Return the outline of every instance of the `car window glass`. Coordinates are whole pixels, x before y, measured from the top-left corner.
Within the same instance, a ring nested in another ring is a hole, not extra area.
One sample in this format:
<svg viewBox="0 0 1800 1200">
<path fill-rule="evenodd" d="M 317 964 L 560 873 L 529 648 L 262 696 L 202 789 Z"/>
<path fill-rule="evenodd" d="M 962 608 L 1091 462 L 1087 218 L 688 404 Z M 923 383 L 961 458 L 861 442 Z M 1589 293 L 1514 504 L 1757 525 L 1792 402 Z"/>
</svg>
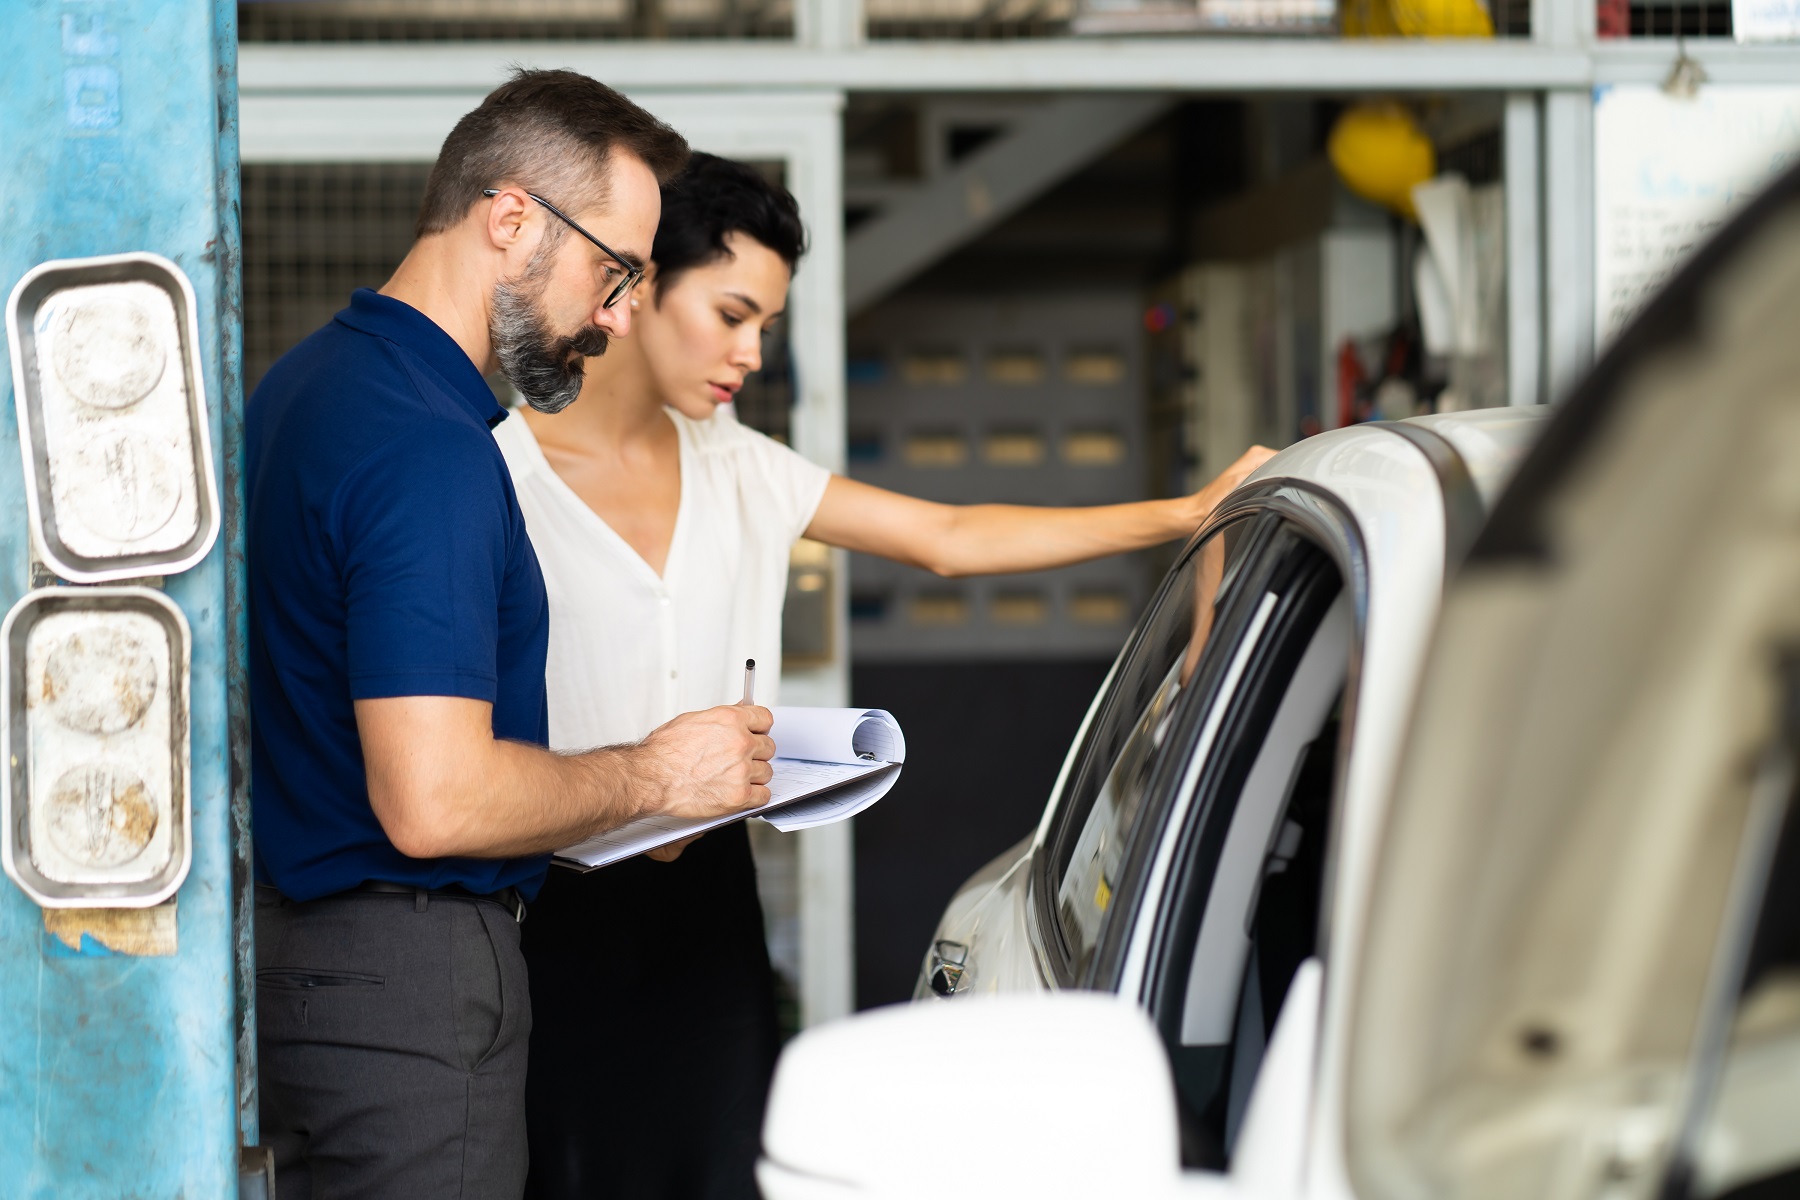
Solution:
<svg viewBox="0 0 1800 1200">
<path fill-rule="evenodd" d="M 1216 610 L 1243 561 L 1253 526 L 1248 520 L 1225 527 L 1180 563 L 1118 674 L 1084 746 L 1053 835 L 1057 868 L 1053 877 L 1054 912 L 1071 968 L 1077 974 L 1086 967 L 1112 900 L 1128 839 L 1141 807 L 1144 786 L 1162 750 L 1175 705 L 1192 679 L 1213 629 Z"/>
<path fill-rule="evenodd" d="M 1256 901 L 1266 878 L 1282 872 L 1298 853 L 1306 831 L 1288 812 L 1303 762 L 1336 707 L 1347 669 L 1352 620 L 1348 595 L 1341 594 L 1318 627 L 1289 685 L 1236 801 L 1215 872 L 1207 889 L 1183 1009 L 1181 1036 L 1183 1045 L 1215 1045 L 1231 1040 L 1244 965 L 1251 952 Z"/>
<path fill-rule="evenodd" d="M 1179 828 L 1164 833 L 1180 839 L 1180 857 L 1164 900 L 1171 910 L 1162 924 L 1164 977 L 1152 990 L 1152 1005 L 1170 1051 L 1182 1113 L 1184 1158 L 1189 1166 L 1219 1168 L 1227 1164 L 1267 1042 L 1294 974 L 1316 947 L 1334 771 L 1343 697 L 1355 635 L 1354 599 L 1327 556 L 1310 544 L 1289 539 L 1285 563 L 1269 579 L 1276 606 L 1242 680 L 1223 704 L 1217 740 L 1203 751 L 1208 761 Z"/>
</svg>

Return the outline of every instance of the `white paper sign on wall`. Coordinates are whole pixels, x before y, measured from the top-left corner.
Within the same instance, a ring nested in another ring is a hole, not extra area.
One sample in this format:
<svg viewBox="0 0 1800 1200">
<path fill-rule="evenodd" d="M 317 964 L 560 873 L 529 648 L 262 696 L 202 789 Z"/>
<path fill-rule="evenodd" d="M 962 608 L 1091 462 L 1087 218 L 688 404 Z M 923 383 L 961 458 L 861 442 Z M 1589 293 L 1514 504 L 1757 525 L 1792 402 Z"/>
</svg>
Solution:
<svg viewBox="0 0 1800 1200">
<path fill-rule="evenodd" d="M 1600 345 L 1610 340 L 1671 273 L 1730 216 L 1788 166 L 1800 160 L 1800 87 L 1707 85 L 1693 98 L 1677 98 L 1652 85 L 1598 87 L 1595 94 L 1596 227 L 1595 326 Z"/>
<path fill-rule="evenodd" d="M 1740 42 L 1778 41 L 1800 39 L 1800 0 L 1732 0 L 1732 24 L 1734 39 Z"/>
</svg>

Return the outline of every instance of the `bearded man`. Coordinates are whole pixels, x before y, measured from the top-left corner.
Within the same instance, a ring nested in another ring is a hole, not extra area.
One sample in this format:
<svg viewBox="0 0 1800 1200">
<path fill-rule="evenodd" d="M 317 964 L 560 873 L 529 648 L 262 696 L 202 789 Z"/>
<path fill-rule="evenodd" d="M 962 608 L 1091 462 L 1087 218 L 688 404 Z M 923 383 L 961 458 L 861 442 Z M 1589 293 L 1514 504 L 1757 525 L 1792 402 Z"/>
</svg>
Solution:
<svg viewBox="0 0 1800 1200">
<path fill-rule="evenodd" d="M 742 811 L 768 801 L 770 713 L 751 705 L 679 716 L 638 744 L 560 756 L 548 752 L 545 676 L 548 613 L 544 584 L 492 427 L 507 417 L 482 377 L 498 369 L 533 407 L 553 413 L 578 396 L 582 361 L 630 330 L 629 295 L 648 256 L 660 211 L 659 188 L 687 159 L 682 137 L 609 88 L 572 72 L 519 71 L 455 126 L 429 178 L 413 248 L 383 289 L 356 291 L 346 309 L 274 365 L 247 406 L 246 514 L 261 1132 L 274 1151 L 283 1197 L 520 1196 L 525 1178 L 524 1080 L 531 1011 L 517 925 L 545 876 L 549 852 L 644 815 L 699 817 Z"/>
</svg>

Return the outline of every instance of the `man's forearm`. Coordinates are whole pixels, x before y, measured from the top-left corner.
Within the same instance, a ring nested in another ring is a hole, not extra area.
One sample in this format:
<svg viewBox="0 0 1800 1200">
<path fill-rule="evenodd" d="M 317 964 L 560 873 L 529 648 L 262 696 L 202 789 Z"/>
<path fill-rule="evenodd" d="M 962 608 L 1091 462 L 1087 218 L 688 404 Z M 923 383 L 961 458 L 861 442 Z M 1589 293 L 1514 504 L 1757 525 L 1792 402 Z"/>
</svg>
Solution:
<svg viewBox="0 0 1800 1200">
<path fill-rule="evenodd" d="M 530 745 L 493 738 L 489 704 L 456 697 L 416 696 L 356 701 L 371 806 L 394 846 L 409 857 L 511 857 L 547 852 L 618 827 L 639 816 L 657 812 L 678 818 L 724 815 L 748 810 L 767 801 L 773 743 L 766 735 L 773 717 L 766 709 L 745 704 L 680 715 L 638 743 L 563 755 Z"/>
<path fill-rule="evenodd" d="M 456 755 L 460 761 L 428 786 L 432 792 L 429 805 L 390 805 L 388 814 L 377 811 L 396 846 L 411 857 L 514 857 L 549 852 L 624 824 L 654 805 L 660 782 L 648 770 L 647 756 L 640 745 L 608 747 L 573 755 L 558 754 L 536 746 L 492 739 L 474 755 Z M 379 782 L 370 778 L 372 799 L 379 791 Z"/>
<path fill-rule="evenodd" d="M 526 743 L 493 742 L 492 775 L 479 790 L 463 789 L 445 809 L 447 831 L 462 848 L 444 853 L 480 857 L 511 857 L 548 852 L 616 828 L 654 807 L 662 782 L 656 778 L 644 746 L 632 744 L 590 750 L 577 754 L 558 754 Z"/>
</svg>

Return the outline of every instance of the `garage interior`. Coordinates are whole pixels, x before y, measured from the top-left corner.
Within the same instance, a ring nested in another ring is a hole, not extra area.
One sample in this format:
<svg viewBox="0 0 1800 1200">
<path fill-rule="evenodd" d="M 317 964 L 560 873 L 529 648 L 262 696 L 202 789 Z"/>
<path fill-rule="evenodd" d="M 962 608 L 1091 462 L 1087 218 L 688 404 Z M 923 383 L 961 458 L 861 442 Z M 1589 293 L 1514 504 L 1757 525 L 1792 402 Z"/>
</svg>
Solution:
<svg viewBox="0 0 1800 1200">
<path fill-rule="evenodd" d="M 1592 203 L 1594 92 L 1554 56 L 1582 46 L 1584 77 L 1658 84 L 1680 60 L 1702 63 L 1713 78 L 1770 78 L 1775 64 L 1731 58 L 1729 4 L 1603 0 L 1586 16 L 1551 0 L 1491 5 L 1492 36 L 1428 48 L 1368 37 L 1369 6 L 1246 6 L 1243 43 L 1166 5 L 948 0 L 771 0 L 381 0 L 242 3 L 246 386 L 357 287 L 379 283 L 405 250 L 441 116 L 463 103 L 470 64 L 500 57 L 587 69 L 689 128 L 698 146 L 752 159 L 799 194 L 815 247 L 797 276 L 788 339 L 770 343 L 767 368 L 738 401 L 740 419 L 855 477 L 932 499 L 1085 504 L 1184 494 L 1255 442 L 1277 447 L 1340 424 L 1551 398 L 1595 352 L 1592 218 L 1565 215 Z M 872 705 L 893 710 L 917 747 L 895 795 L 842 833 L 755 834 L 772 953 L 792 997 L 791 1026 L 909 996 L 936 916 L 961 880 L 1033 830 L 1086 705 L 1176 547 L 1030 576 L 951 581 L 802 543 L 795 549 L 784 632 L 789 702 Z M 1369 119 L 1401 121 L 1430 148 L 1435 210 L 1422 223 L 1351 188 L 1333 154 L 1334 132 Z M 733 118 L 719 88 L 788 88 L 825 139 L 780 141 L 751 104 Z M 392 51 L 394 78 L 368 79 L 359 52 Z M 1447 0 L 1425 13 L 1455 20 Z"/>
</svg>

